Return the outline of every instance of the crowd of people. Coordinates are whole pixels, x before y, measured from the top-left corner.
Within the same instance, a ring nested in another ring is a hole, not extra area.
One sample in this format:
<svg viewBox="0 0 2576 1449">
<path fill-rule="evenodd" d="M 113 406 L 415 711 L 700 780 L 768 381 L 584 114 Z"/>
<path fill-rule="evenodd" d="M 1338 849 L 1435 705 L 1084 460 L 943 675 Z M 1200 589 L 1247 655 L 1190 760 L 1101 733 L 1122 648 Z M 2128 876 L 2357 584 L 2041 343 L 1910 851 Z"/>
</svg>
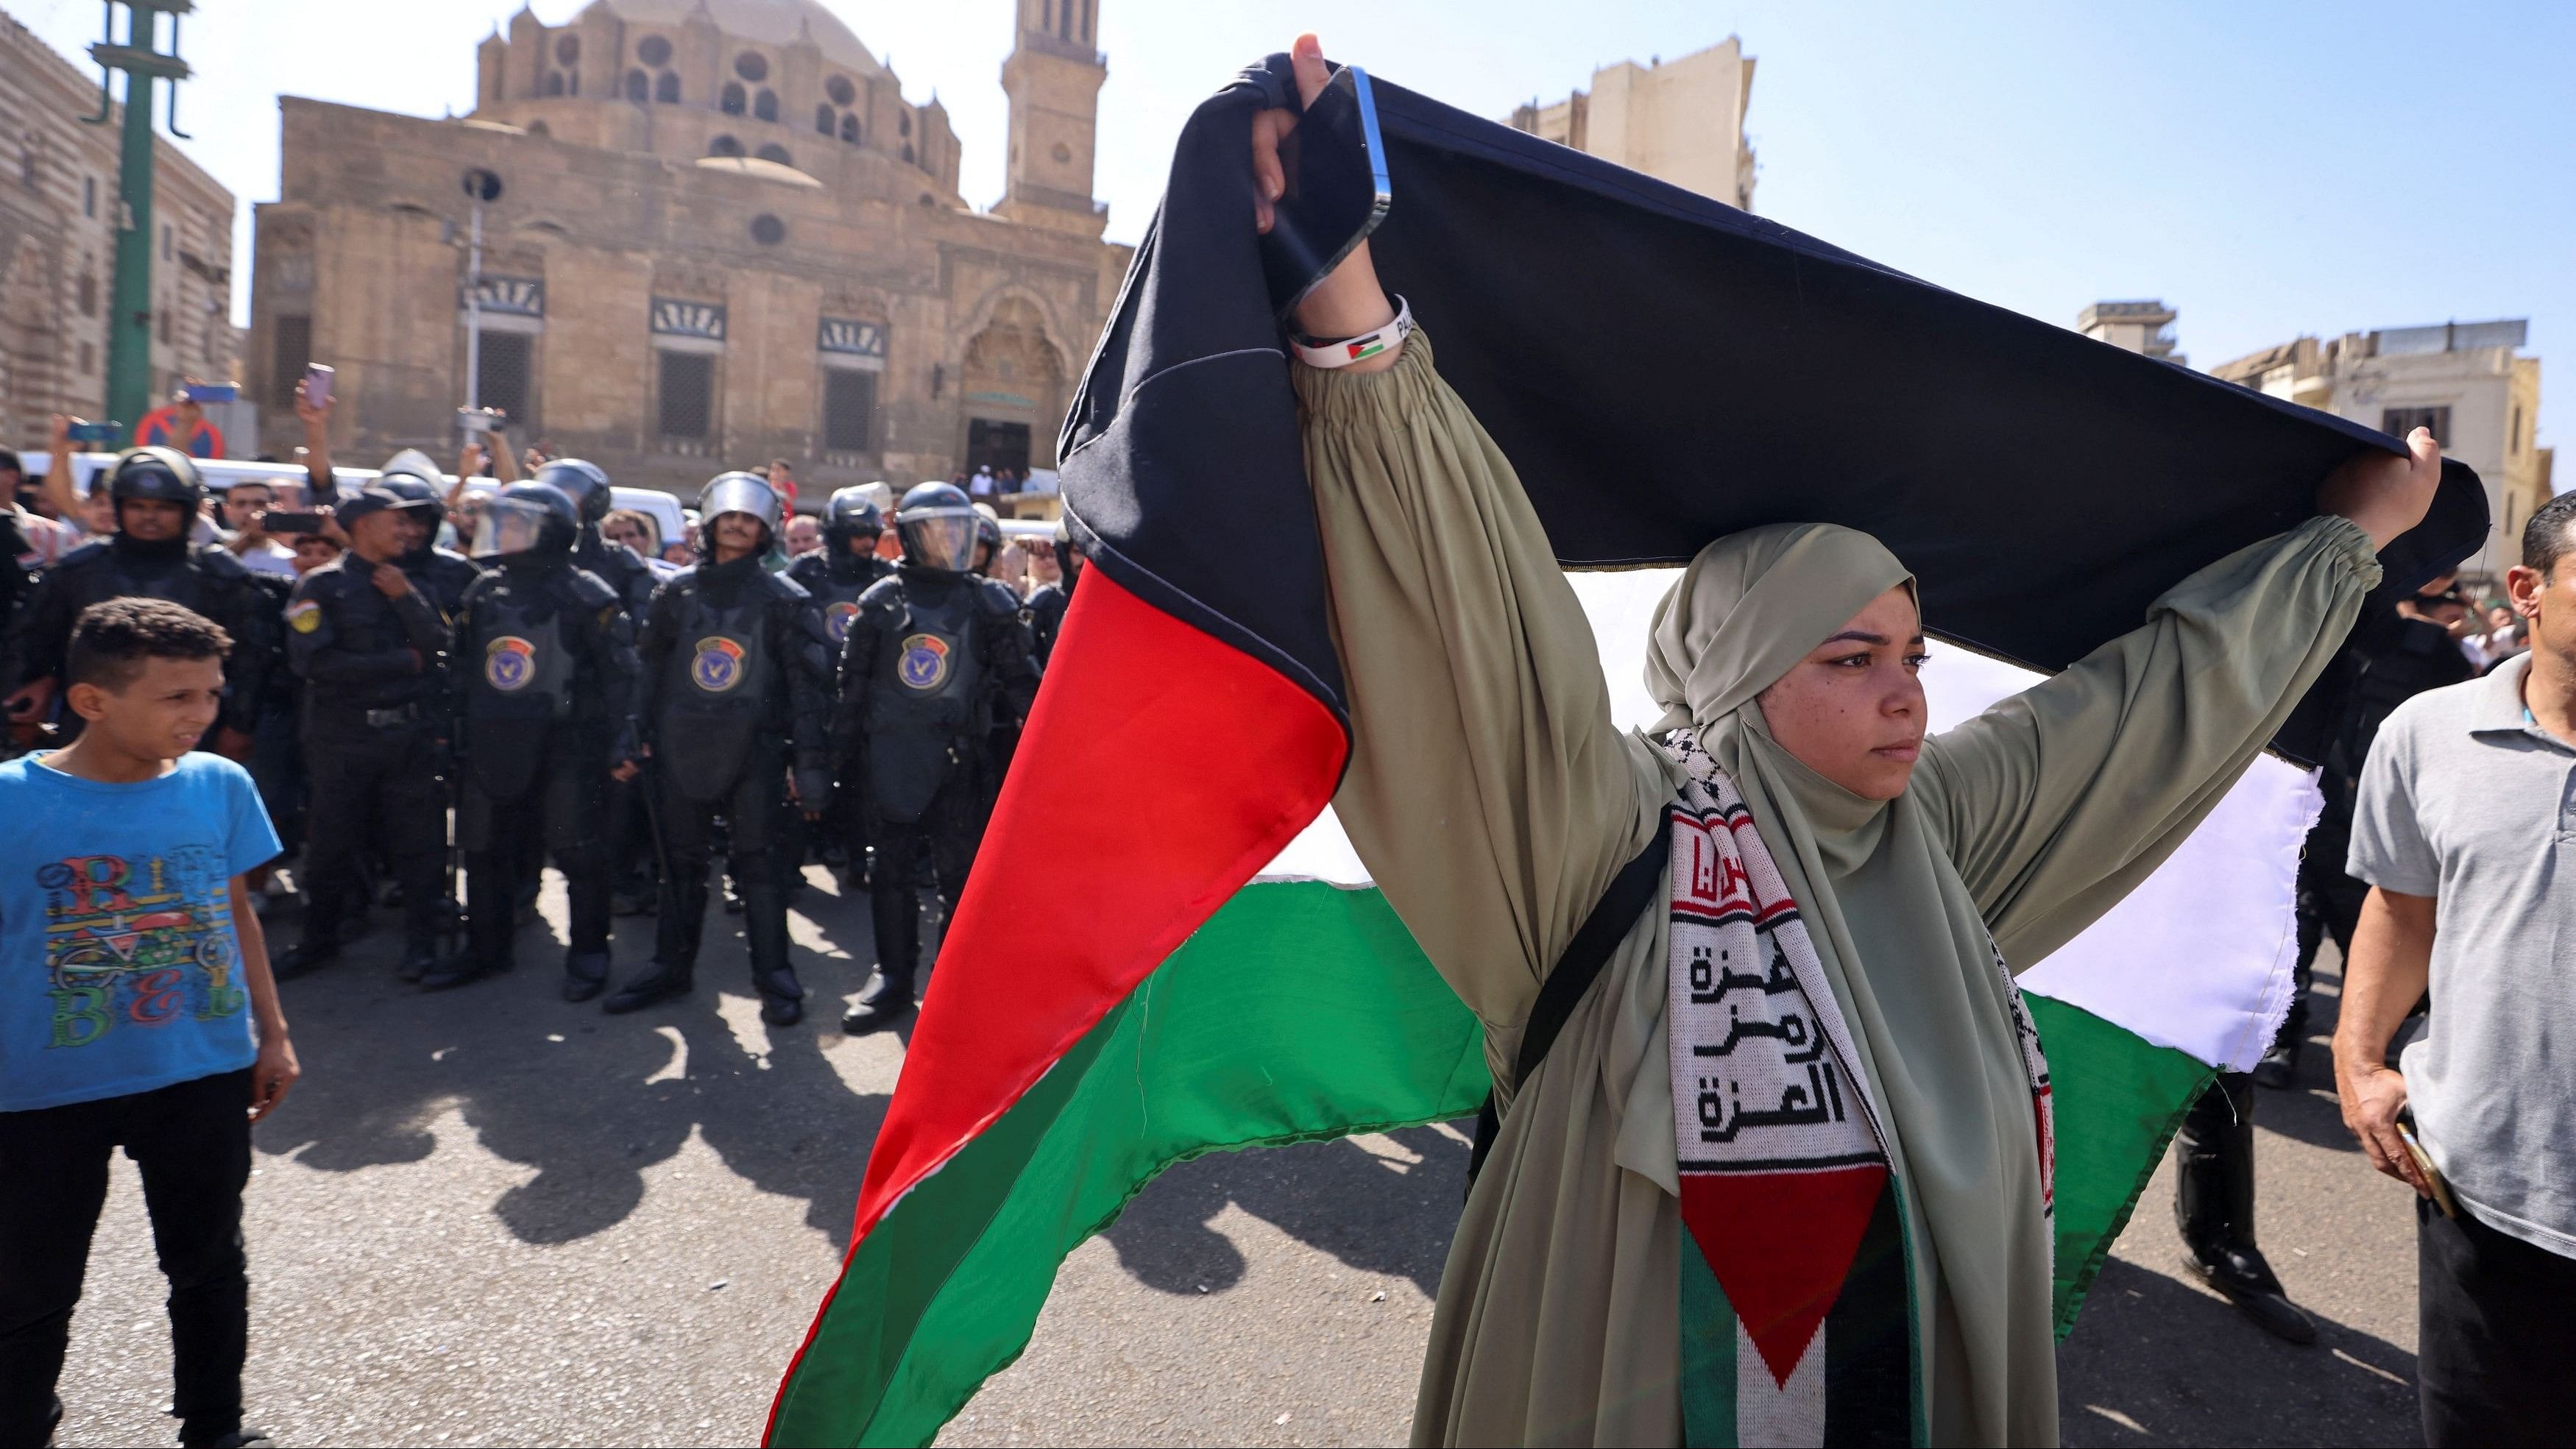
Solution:
<svg viewBox="0 0 2576 1449">
<path fill-rule="evenodd" d="M 738 913 L 764 1020 L 785 1029 L 805 1015 L 786 907 L 814 859 L 869 896 L 880 959 L 844 1030 L 878 1031 L 913 1011 L 921 977 L 922 890 L 953 911 L 1081 567 L 1063 533 L 1025 546 L 956 485 L 845 487 L 800 513 L 791 463 L 719 474 L 699 492 L 683 538 L 665 540 L 653 512 L 618 508 L 603 468 L 483 434 L 464 449 L 452 478 L 410 450 L 356 486 L 334 476 L 327 401 L 302 396 L 304 487 L 264 479 L 210 491 L 196 453 L 219 454 L 221 434 L 175 415 L 117 458 L 83 494 L 74 478 L 84 424 L 58 416 L 42 480 L 0 451 L 9 504 L 0 514 L 0 689 L 9 733 L 0 791 L 46 812 L 40 863 L 10 878 L 0 914 L 15 959 L 46 962 L 45 1008 L 0 1001 L 0 1152 L 68 1153 L 71 1188 L 0 1194 L 0 1443 L 44 1442 L 61 1411 L 52 1394 L 111 1146 L 137 1157 L 173 1284 L 184 1443 L 250 1442 L 239 1421 L 246 1127 L 211 1123 L 204 1102 L 235 1089 L 265 1112 L 296 1075 L 276 986 L 337 962 L 378 904 L 398 904 L 404 939 L 395 974 L 423 990 L 457 989 L 510 969 L 550 859 L 568 894 L 561 995 L 629 1013 L 692 991 L 713 875 Z M 610 942 L 616 913 L 658 915 L 652 953 L 619 977 Z M 137 1112 L 177 1113 L 192 1129 L 140 1139 L 129 1130 Z M 261 922 L 293 920 L 297 934 L 271 957 Z M 81 807 L 68 845 L 57 796 Z"/>
</svg>

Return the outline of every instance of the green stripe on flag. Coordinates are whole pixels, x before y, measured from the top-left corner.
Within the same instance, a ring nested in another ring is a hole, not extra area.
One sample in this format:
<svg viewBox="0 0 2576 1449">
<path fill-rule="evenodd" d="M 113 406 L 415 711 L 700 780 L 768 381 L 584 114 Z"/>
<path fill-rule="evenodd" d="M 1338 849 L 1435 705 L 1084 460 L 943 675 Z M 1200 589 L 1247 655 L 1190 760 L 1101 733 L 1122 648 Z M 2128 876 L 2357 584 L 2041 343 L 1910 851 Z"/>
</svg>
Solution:
<svg viewBox="0 0 2576 1449">
<path fill-rule="evenodd" d="M 2158 1046 L 2094 1014 L 2047 997 L 2024 992 L 2048 1060 L 2055 1110 L 2055 1324 L 2060 1339 L 2072 1330 L 2081 1304 L 2190 1104 L 2214 1076 L 2214 1070 L 2181 1051 Z"/>
<path fill-rule="evenodd" d="M 1020 1354 L 1066 1254 L 1101 1229 L 1166 1166 L 1212 1151 L 1322 1139 L 1471 1115 L 1488 1091 L 1481 1031 L 1377 892 L 1310 882 L 1262 882 L 1246 888 L 1116 1008 L 1007 1113 L 895 1206 L 857 1248 L 776 1414 L 774 1444 L 925 1444 L 983 1383 Z"/>
</svg>

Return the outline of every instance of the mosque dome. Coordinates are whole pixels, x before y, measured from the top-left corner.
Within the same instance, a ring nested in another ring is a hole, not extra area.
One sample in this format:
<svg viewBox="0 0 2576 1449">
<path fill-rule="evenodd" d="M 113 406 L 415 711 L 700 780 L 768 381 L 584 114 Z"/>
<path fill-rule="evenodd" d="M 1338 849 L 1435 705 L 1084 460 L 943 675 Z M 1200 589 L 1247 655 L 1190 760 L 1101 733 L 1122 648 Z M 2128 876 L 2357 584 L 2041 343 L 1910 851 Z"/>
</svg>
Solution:
<svg viewBox="0 0 2576 1449">
<path fill-rule="evenodd" d="M 730 37 L 784 47 L 808 35 L 827 61 L 869 78 L 883 74 L 881 65 L 849 27 L 820 0 L 594 0 L 581 14 L 601 11 L 631 25 L 677 27 L 701 15 Z"/>
</svg>

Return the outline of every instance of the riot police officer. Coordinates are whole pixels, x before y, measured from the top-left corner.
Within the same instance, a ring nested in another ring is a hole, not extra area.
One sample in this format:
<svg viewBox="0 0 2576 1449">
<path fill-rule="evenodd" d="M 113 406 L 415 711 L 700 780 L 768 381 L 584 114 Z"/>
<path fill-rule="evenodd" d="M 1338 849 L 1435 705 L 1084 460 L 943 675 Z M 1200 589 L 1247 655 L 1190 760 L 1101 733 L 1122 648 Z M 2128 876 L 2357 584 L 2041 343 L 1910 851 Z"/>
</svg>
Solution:
<svg viewBox="0 0 2576 1449">
<path fill-rule="evenodd" d="M 608 980 L 611 921 L 606 802 L 610 770 L 636 754 L 632 715 L 636 664 L 630 622 L 609 585 L 570 561 L 580 526 L 573 502 L 552 486 L 525 481 L 505 486 L 487 505 L 473 545 L 477 557 L 494 565 L 468 588 L 457 628 L 459 665 L 452 671 L 462 789 L 458 812 L 458 841 L 467 858 L 469 949 L 422 981 L 425 990 L 454 986 L 510 969 L 517 873 L 512 860 L 520 820 L 537 819 L 568 885 L 569 925 L 563 996 L 578 1003 L 600 994 Z"/>
<path fill-rule="evenodd" d="M 601 525 L 614 506 L 612 482 L 601 467 L 580 458 L 559 458 L 540 465 L 532 480 L 553 486 L 574 503 L 580 526 L 571 557 L 573 564 L 611 586 L 639 637 L 647 607 L 659 579 L 652 568 L 636 550 L 605 537 Z M 616 779 L 609 784 L 609 830 L 612 876 L 620 879 L 619 891 L 629 895 L 630 905 L 638 910 L 649 893 L 640 877 L 656 868 L 641 859 L 650 852 L 637 847 L 649 832 L 638 819 L 645 807 L 637 785 L 629 779 Z M 533 871 L 523 876 L 523 886 L 533 886 Z"/>
<path fill-rule="evenodd" d="M 1067 521 L 1058 518 L 1051 547 L 1059 570 L 1059 580 L 1040 585 L 1029 594 L 1024 607 L 1031 632 L 1034 656 L 1042 668 L 1048 664 L 1082 566 L 1082 557 L 1073 545 Z"/>
<path fill-rule="evenodd" d="M 438 547 L 435 540 L 447 518 L 440 490 L 434 481 L 409 472 L 387 471 L 379 476 L 376 483 L 402 500 L 401 515 L 405 529 L 404 550 L 396 562 L 409 575 L 451 623 L 459 616 L 467 589 L 484 570 L 465 555 Z"/>
<path fill-rule="evenodd" d="M 875 553 L 884 529 L 883 513 L 866 486 L 850 486 L 832 493 L 822 514 L 824 549 L 793 561 L 787 574 L 815 598 L 822 612 L 835 662 L 862 593 L 893 572 L 893 565 Z M 859 781 L 854 775 L 840 779 L 820 825 L 826 861 L 844 866 L 844 880 L 855 881 L 866 878 L 866 818 Z"/>
<path fill-rule="evenodd" d="M 153 446 L 123 453 L 106 480 L 118 528 L 113 537 L 72 551 L 37 581 L 13 625 L 6 688 L 12 717 L 40 721 L 48 717 L 61 693 L 66 652 L 74 621 L 88 605 L 119 597 L 154 597 L 181 604 L 219 624 L 235 642 L 224 664 L 227 692 L 211 744 L 218 753 L 245 760 L 281 646 L 278 614 L 240 561 L 219 545 L 190 546 L 189 530 L 202 509 L 205 493 L 195 461 L 175 449 Z M 77 715 L 61 722 L 63 740 L 78 732 Z"/>
<path fill-rule="evenodd" d="M 302 939 L 274 963 L 280 978 L 300 977 L 337 956 L 341 919 L 356 889 L 357 863 L 372 845 L 381 847 L 403 892 L 407 940 L 397 974 L 415 982 L 436 966 L 447 804 L 431 762 L 446 731 L 443 671 L 451 640 L 448 619 L 399 565 L 412 531 L 401 495 L 372 483 L 337 506 L 336 517 L 352 543 L 349 552 L 299 579 L 286 613 L 289 663 L 303 682 L 303 749 L 310 791 L 304 876 L 306 911 Z"/>
<path fill-rule="evenodd" d="M 608 475 L 595 464 L 579 459 L 554 459 L 539 467 L 532 480 L 558 488 L 574 503 L 581 524 L 571 557 L 575 566 L 597 576 L 615 590 L 638 630 L 657 582 L 649 566 L 633 549 L 605 538 L 599 524 L 613 508 L 613 491 Z"/>
<path fill-rule="evenodd" d="M 894 520 L 904 553 L 893 574 L 864 593 L 844 639 L 834 729 L 842 755 L 863 760 L 877 861 L 871 903 L 879 966 L 842 1025 L 852 1033 L 878 1029 L 912 1010 L 920 946 L 914 866 L 926 838 L 942 903 L 953 916 L 989 810 L 989 740 L 997 721 L 1024 719 L 1039 682 L 1017 600 L 1005 587 L 971 574 L 985 522 L 955 486 L 931 481 L 906 493 Z"/>
<path fill-rule="evenodd" d="M 729 869 L 744 901 L 745 930 L 764 1020 L 780 1027 L 801 1020 L 803 991 L 789 961 L 781 822 L 791 765 L 795 795 L 811 814 L 831 791 L 826 748 L 830 656 L 821 614 L 803 588 L 763 565 L 785 511 L 779 494 L 758 475 L 732 471 L 712 479 L 699 498 L 707 561 L 670 577 L 654 595 L 640 633 L 641 703 L 638 711 L 656 780 L 648 781 L 666 856 L 666 884 L 654 965 L 602 1003 L 612 1013 L 630 1011 L 689 992 L 704 919 L 713 827 L 721 814 L 729 831 Z"/>
</svg>

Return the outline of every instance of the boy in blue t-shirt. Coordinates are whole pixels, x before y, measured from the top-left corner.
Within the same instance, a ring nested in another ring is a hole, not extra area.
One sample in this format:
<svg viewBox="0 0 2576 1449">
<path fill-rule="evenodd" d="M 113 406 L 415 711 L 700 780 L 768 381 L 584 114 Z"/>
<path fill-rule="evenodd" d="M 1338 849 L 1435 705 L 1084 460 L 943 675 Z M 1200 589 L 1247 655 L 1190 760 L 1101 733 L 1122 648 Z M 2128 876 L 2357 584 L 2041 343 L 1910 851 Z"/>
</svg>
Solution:
<svg viewBox="0 0 2576 1449">
<path fill-rule="evenodd" d="M 170 1281 L 175 1389 L 182 1445 L 267 1444 L 240 1421 L 248 1322 L 241 1202 L 250 1167 L 250 1123 L 272 1111 L 299 1073 L 243 877 L 278 854 L 278 841 L 247 773 L 219 755 L 190 752 L 219 713 L 228 635 L 206 618 L 168 601 L 122 597 L 83 610 L 68 644 L 66 701 L 87 723 L 76 744 L 0 765 L 0 1003 L 0 1444 L 45 1444 L 64 1412 L 55 1391 L 115 1146 L 138 1164 L 161 1266 Z"/>
</svg>

